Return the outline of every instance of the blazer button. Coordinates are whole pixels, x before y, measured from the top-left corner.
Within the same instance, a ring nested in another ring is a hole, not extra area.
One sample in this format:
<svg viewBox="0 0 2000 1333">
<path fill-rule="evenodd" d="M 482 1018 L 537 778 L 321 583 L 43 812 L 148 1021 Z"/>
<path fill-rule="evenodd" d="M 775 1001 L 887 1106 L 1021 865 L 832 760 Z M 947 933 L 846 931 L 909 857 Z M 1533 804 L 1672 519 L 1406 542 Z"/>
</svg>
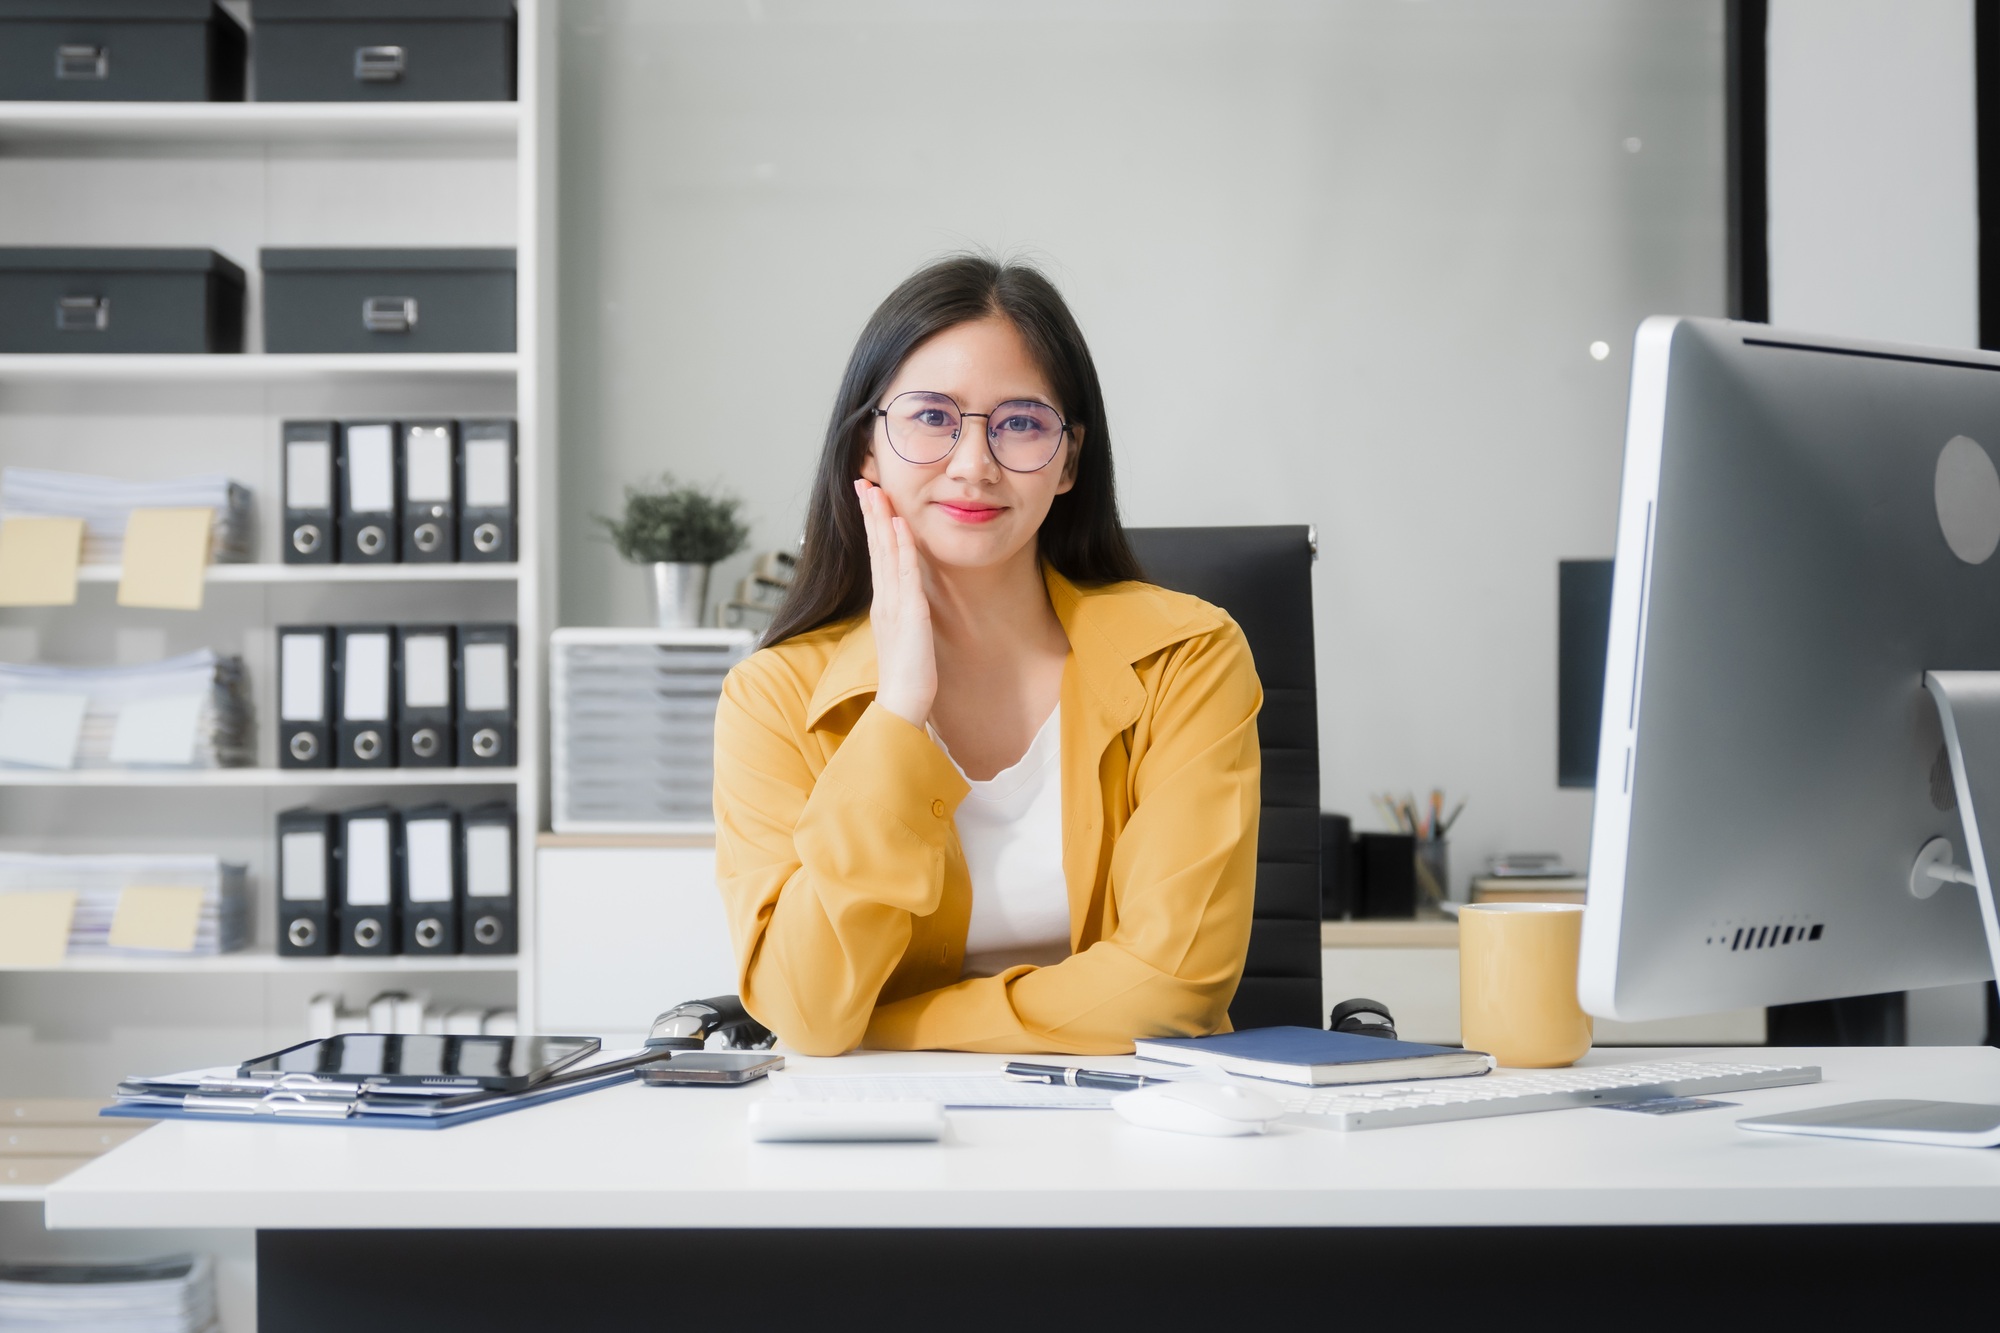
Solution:
<svg viewBox="0 0 2000 1333">
<path fill-rule="evenodd" d="M 935 817 L 943 818 L 946 812 L 946 804 L 940 799 L 934 799 L 931 805 L 931 811 Z"/>
</svg>

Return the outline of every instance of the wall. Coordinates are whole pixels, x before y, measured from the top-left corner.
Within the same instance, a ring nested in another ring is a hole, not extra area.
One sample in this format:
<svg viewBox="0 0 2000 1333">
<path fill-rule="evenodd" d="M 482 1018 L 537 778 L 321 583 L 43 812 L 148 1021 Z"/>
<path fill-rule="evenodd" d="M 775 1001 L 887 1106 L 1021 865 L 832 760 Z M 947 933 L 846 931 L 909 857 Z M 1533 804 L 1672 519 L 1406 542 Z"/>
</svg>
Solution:
<svg viewBox="0 0 2000 1333">
<path fill-rule="evenodd" d="M 792 544 L 837 376 L 865 316 L 899 278 L 938 253 L 976 244 L 1041 262 L 1071 298 L 1107 384 L 1126 518 L 1134 524 L 1314 522 L 1321 537 L 1316 600 L 1326 805 L 1371 819 L 1369 792 L 1443 787 L 1472 801 L 1453 839 L 1458 872 L 1507 847 L 1586 854 L 1589 795 L 1555 788 L 1555 561 L 1611 551 L 1631 332 L 1649 312 L 1720 314 L 1724 303 L 1720 0 L 1303 3 L 1110 0 L 927 3 L 854 0 L 571 0 L 563 6 L 562 622 L 641 623 L 645 585 L 591 530 L 627 482 L 665 468 L 742 494 L 762 548 Z"/>
<path fill-rule="evenodd" d="M 1771 0 L 1767 44 L 1767 128 L 1771 323 L 1798 330 L 1947 346 L 1978 346 L 1978 260 L 1972 0 Z"/>
<path fill-rule="evenodd" d="M 1783 328 L 1943 346 L 1978 347 L 1978 231 L 1972 0 L 1771 0 L 1767 42 L 1768 232 L 1771 322 Z M 1970 984 L 1909 992 L 1908 1037 L 1916 1045 L 1972 1044 L 1985 1040 L 1985 984 Z"/>
</svg>

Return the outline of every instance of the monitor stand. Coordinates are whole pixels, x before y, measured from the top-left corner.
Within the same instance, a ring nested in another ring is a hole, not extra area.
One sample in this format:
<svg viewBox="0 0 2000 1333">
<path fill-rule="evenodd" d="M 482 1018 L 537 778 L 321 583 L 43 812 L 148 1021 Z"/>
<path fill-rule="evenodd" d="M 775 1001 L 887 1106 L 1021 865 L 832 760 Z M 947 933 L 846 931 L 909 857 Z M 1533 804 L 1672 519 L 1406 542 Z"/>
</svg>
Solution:
<svg viewBox="0 0 2000 1333">
<path fill-rule="evenodd" d="M 2000 834 L 2000 672 L 1928 671 L 1923 679 L 1938 709 L 1965 838 L 1967 867 L 1959 864 L 1950 838 L 1932 838 L 1919 852 L 1909 875 L 1908 889 L 1917 898 L 1929 898 L 1946 885 L 1966 885 L 1976 893 L 1989 954 L 2000 977 L 2000 929 L 1987 847 L 1978 816 L 1980 797 L 1994 820 L 1984 832 Z M 2000 1107 L 1933 1101 L 1896 1100 L 1853 1103 L 1739 1122 L 1745 1128 L 1826 1136 L 1979 1147 L 2000 1146 Z"/>
<path fill-rule="evenodd" d="M 1935 838 L 1920 851 L 1910 877 L 1910 892 L 1925 899 L 1946 883 L 1970 885 L 1976 894 L 1990 957 L 2000 978 L 2000 918 L 1997 914 L 1987 838 L 1983 837 L 1978 812 L 1982 805 L 1992 818 L 1986 832 L 2000 832 L 2000 672 L 1930 671 L 1924 681 L 1938 709 L 1965 838 L 1967 867 L 1956 863 L 1949 839 Z"/>
</svg>

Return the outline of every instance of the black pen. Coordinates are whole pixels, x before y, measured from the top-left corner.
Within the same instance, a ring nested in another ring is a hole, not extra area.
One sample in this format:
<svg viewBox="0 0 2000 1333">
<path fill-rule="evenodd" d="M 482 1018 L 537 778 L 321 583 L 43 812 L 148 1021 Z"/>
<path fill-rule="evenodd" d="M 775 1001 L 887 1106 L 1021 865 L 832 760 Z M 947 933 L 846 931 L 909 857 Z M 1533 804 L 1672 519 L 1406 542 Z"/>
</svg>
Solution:
<svg viewBox="0 0 2000 1333">
<path fill-rule="evenodd" d="M 1101 1090 L 1122 1091 L 1165 1083 L 1173 1080 L 1131 1073 L 1103 1071 L 1017 1062 L 1009 1062 L 1004 1069 L 1005 1076 L 1013 1080 Z"/>
</svg>

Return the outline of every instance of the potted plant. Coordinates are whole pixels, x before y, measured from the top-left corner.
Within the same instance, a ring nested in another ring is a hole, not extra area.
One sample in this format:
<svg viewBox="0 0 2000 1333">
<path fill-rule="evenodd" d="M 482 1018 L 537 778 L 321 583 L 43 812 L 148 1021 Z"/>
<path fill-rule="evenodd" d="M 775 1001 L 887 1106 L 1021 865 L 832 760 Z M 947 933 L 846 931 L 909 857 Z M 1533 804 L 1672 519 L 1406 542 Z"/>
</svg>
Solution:
<svg viewBox="0 0 2000 1333">
<path fill-rule="evenodd" d="M 656 490 L 626 486 L 624 515 L 618 519 L 596 516 L 621 556 L 632 563 L 652 566 L 657 619 L 659 628 L 692 628 L 702 623 L 711 566 L 741 551 L 747 543 L 750 529 L 736 517 L 741 503 L 737 498 L 678 483 L 667 473 Z"/>
</svg>

